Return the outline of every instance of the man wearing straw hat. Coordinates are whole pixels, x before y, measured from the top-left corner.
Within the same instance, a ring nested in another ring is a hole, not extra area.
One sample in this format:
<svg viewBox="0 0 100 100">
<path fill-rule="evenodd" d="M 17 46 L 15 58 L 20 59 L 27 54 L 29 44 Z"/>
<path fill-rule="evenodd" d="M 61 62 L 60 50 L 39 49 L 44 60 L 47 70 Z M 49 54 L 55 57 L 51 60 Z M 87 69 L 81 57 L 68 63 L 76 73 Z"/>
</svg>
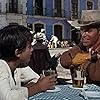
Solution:
<svg viewBox="0 0 100 100">
<path fill-rule="evenodd" d="M 86 78 L 87 76 L 86 82 L 90 84 L 95 84 L 99 86 L 100 86 L 100 19 L 98 11 L 86 11 L 88 12 L 83 12 L 83 14 L 80 21 L 78 21 L 78 23 L 80 26 L 81 35 L 81 39 L 80 43 L 67 51 L 64 52 L 61 56 L 60 62 L 61 62 L 62 67 L 66 68 L 70 68 L 71 72 L 71 74 L 73 73 L 73 69 L 80 66 L 81 71 L 82 70 L 84 69 L 86 72 Z"/>
</svg>

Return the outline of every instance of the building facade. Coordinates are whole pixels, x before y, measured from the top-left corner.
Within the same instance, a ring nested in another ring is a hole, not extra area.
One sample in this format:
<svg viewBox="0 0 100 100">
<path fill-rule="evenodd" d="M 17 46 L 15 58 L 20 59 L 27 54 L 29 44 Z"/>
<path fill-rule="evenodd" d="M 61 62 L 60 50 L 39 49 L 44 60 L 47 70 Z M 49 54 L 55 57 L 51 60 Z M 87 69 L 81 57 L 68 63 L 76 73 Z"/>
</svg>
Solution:
<svg viewBox="0 0 100 100">
<path fill-rule="evenodd" d="M 68 23 L 69 19 L 70 21 L 78 19 L 80 19 L 82 11 L 83 10 L 95 10 L 93 9 L 97 10 L 98 8 L 98 0 L 28 0 L 27 3 L 27 23 L 28 27 L 33 28 L 31 29 L 37 32 L 40 31 L 41 28 L 44 28 L 46 30 L 45 33 L 48 39 L 48 41 L 51 37 L 53 35 L 57 36 L 59 40 L 71 40 L 73 38 L 78 38 L 78 35 L 73 33 L 69 30 L 71 30 L 70 24 Z"/>
<path fill-rule="evenodd" d="M 77 39 L 78 37 L 78 35 L 73 32 L 71 32 L 71 26 L 68 21 L 72 21 L 80 18 L 83 9 L 84 10 L 96 10 L 99 8 L 100 2 L 99 0 L 0 0 L 0 28 L 1 28 L 6 25 L 13 22 L 16 23 L 21 24 L 30 28 L 34 31 L 38 32 L 43 28 L 45 29 L 45 33 L 47 37 L 47 38 L 49 41 L 52 35 L 53 35 L 57 36 L 60 41 L 65 40 L 73 40 L 73 38 Z"/>
<path fill-rule="evenodd" d="M 11 23 L 16 23 L 27 26 L 26 22 L 27 18 L 26 12 L 27 10 L 26 5 L 27 1 L 25 0 L 0 0 L 0 28 L 1 28 Z"/>
<path fill-rule="evenodd" d="M 41 28 L 44 28 L 46 30 L 45 33 L 48 39 L 50 39 L 52 35 L 53 35 L 57 36 L 59 40 L 61 40 L 65 38 L 66 39 L 70 38 L 70 33 L 69 29 L 70 31 L 69 23 L 67 23 L 66 16 L 67 18 L 67 14 L 69 14 L 70 2 L 67 0 L 66 1 L 66 5 L 68 6 L 64 6 L 65 4 L 64 0 L 28 0 L 27 7 L 27 16 L 28 14 L 27 20 L 28 26 L 33 29 L 33 30 L 37 32 L 38 30 L 39 32 Z"/>
</svg>

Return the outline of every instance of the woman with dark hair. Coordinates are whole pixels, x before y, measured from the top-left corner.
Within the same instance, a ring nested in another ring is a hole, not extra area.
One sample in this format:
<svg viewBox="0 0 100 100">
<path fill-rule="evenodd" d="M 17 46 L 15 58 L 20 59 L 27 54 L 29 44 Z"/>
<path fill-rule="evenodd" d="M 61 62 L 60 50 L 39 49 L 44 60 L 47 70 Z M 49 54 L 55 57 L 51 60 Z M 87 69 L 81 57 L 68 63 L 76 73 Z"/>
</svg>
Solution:
<svg viewBox="0 0 100 100">
<path fill-rule="evenodd" d="M 42 91 L 44 91 L 48 89 L 52 86 L 56 84 L 56 81 L 55 76 L 57 75 L 53 75 L 41 78 L 35 83 L 31 82 L 25 82 L 27 83 L 23 85 L 25 86 L 22 86 L 21 81 L 21 79 L 24 79 L 21 76 L 20 68 L 19 67 L 17 71 L 17 66 L 19 66 L 19 64 L 24 63 L 25 67 L 27 65 L 30 59 L 30 57 L 32 53 L 33 48 L 32 48 L 31 44 L 33 37 L 29 30 L 25 27 L 21 25 L 16 24 L 13 24 L 9 25 L 0 30 L 0 64 L 0 100 L 28 100 L 28 97 Z"/>
</svg>

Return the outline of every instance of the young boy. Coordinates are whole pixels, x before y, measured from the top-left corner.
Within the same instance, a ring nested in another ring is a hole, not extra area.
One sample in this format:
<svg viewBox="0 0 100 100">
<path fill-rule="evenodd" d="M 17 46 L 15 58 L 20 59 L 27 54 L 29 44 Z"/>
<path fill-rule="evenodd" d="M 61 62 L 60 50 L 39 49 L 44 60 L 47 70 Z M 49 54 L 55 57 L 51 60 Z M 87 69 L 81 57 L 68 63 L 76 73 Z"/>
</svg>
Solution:
<svg viewBox="0 0 100 100">
<path fill-rule="evenodd" d="M 31 44 L 33 36 L 32 35 L 29 30 L 25 27 L 20 25 L 15 25 L 11 24 L 13 25 L 9 25 L 0 30 L 0 100 L 28 100 L 28 97 L 33 95 L 39 92 L 44 91 L 48 89 L 57 83 L 56 82 L 55 76 L 57 75 L 52 75 L 47 77 L 41 78 L 35 83 L 30 82 L 30 83 L 25 84 L 25 87 L 21 86 L 21 78 L 19 74 L 17 76 L 19 77 L 15 78 L 15 73 L 17 73 L 17 69 L 16 71 L 17 66 L 21 63 L 27 64 L 29 62 L 32 50 L 33 50 Z"/>
</svg>

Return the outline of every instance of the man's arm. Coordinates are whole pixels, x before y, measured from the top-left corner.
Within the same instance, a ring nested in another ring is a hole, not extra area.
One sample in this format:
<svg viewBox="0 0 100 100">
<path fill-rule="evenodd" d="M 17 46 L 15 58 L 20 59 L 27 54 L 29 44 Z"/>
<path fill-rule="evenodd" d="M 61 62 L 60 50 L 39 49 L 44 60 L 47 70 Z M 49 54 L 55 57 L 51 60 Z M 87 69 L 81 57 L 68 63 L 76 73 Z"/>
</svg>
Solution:
<svg viewBox="0 0 100 100">
<path fill-rule="evenodd" d="M 62 67 L 66 68 L 70 68 L 69 67 L 72 63 L 72 59 L 70 53 L 67 51 L 66 51 L 63 53 L 62 54 L 60 58 L 60 62 L 62 66 Z"/>
</svg>

